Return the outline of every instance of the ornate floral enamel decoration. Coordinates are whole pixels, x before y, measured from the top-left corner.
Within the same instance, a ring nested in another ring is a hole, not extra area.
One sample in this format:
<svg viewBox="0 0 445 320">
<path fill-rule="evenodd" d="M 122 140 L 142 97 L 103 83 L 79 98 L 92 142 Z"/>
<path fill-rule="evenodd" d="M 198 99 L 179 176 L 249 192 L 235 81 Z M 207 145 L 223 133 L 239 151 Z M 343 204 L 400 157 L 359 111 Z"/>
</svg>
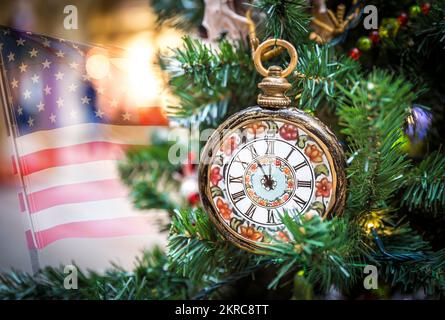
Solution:
<svg viewBox="0 0 445 320">
<path fill-rule="evenodd" d="M 211 137 L 203 150 L 199 172 L 200 195 L 204 207 L 219 230 L 226 238 L 242 248 L 256 252 L 268 245 L 272 245 L 278 241 L 288 241 L 290 236 L 280 219 L 285 211 L 298 215 L 317 214 L 324 218 L 341 214 L 344 206 L 345 192 L 344 154 L 335 136 L 325 124 L 302 111 L 290 107 L 290 99 L 284 95 L 290 86 L 285 77 L 289 75 L 296 66 L 297 55 L 293 46 L 284 40 L 272 39 L 261 44 L 255 52 L 254 61 L 259 72 L 265 77 L 258 86 L 264 92 L 257 97 L 259 106 L 251 107 L 232 116 L 223 123 Z M 289 51 L 291 61 L 287 69 L 282 71 L 280 67 L 272 66 L 266 71 L 261 63 L 261 51 L 273 45 L 283 46 Z"/>
</svg>

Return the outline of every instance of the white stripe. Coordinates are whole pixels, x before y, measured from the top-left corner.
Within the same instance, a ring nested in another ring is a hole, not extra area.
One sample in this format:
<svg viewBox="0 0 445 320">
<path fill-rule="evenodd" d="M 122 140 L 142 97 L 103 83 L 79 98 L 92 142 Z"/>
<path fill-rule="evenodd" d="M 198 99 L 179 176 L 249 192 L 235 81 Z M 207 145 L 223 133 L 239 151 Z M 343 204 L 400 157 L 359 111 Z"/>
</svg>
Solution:
<svg viewBox="0 0 445 320">
<path fill-rule="evenodd" d="M 94 201 L 58 206 L 46 209 L 30 215 L 36 232 L 67 223 L 87 221 L 128 217 L 135 216 L 142 213 L 135 210 L 130 202 L 127 198 L 117 198 L 108 200 Z"/>
<path fill-rule="evenodd" d="M 119 178 L 119 173 L 117 167 L 118 161 L 114 160 L 104 160 L 100 161 L 90 162 L 87 163 L 55 167 L 39 171 L 31 174 L 25 177 L 28 194 L 34 192 L 40 191 L 45 189 L 62 185 L 66 185 L 100 180 L 115 179 Z"/>
<path fill-rule="evenodd" d="M 97 141 L 112 142 L 117 143 L 135 145 L 146 145 L 149 140 L 149 133 L 157 127 L 141 126 L 124 126 L 90 123 L 70 126 L 56 129 L 36 132 L 16 138 L 19 154 L 20 156 L 46 149 L 56 148 Z"/>
</svg>

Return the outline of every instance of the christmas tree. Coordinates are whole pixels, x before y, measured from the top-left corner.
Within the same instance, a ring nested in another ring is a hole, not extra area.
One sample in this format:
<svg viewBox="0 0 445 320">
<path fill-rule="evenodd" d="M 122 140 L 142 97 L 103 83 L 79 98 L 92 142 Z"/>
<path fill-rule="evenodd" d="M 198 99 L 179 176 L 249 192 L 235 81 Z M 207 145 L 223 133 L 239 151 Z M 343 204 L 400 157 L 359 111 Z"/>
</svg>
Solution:
<svg viewBox="0 0 445 320">
<path fill-rule="evenodd" d="M 378 9 L 378 29 L 367 30 L 362 23 L 366 16 L 363 2 L 313 1 L 309 6 L 307 1 L 260 0 L 245 4 L 234 0 L 223 5 L 218 1 L 196 2 L 192 8 L 184 1 L 153 2 L 162 23 L 174 24 L 179 28 L 196 28 L 201 37 L 185 36 L 183 46 L 167 57 L 161 57 L 160 62 L 169 77 L 169 87 L 179 101 L 168 109 L 172 122 L 192 132 L 218 127 L 228 117 L 256 103 L 260 79 L 252 60 L 252 46 L 269 38 L 279 38 L 291 42 L 298 51 L 298 65 L 288 79 L 293 88 L 288 92 L 293 106 L 315 116 L 330 127 L 340 141 L 346 155 L 347 198 L 344 213 L 326 220 L 311 214 L 297 220 L 286 214 L 281 218 L 291 237 L 259 254 L 246 252 L 225 239 L 216 228 L 190 184 L 197 184 L 195 159 L 199 158 L 199 150 L 191 149 L 179 164 L 168 161 L 173 142 L 157 136 L 151 147 L 130 151 L 120 169 L 123 181 L 131 188 L 135 206 L 142 209 L 161 209 L 170 212 L 171 223 L 160 228 L 169 228 L 168 248 L 164 253 L 160 248 L 146 253 L 132 274 L 116 268 L 104 274 L 82 273 L 79 278 L 79 290 L 72 291 L 59 288 L 64 276 L 61 269 L 47 268 L 34 277 L 19 272 L 0 275 L 0 298 L 25 299 L 30 298 L 61 299 L 204 299 L 248 297 L 294 299 L 330 298 L 334 294 L 344 298 L 389 298 L 397 293 L 412 294 L 422 290 L 424 297 L 442 298 L 445 290 L 444 206 L 445 202 L 445 159 L 441 146 L 444 94 L 445 90 L 441 75 L 444 67 L 445 39 L 445 1 L 366 1 Z M 378 289 L 369 290 L 364 285 L 367 265 L 378 269 Z M 265 60 L 285 67 L 287 59 L 280 49 L 274 49 Z M 221 10 L 218 18 L 213 10 L 215 6 Z M 195 145 L 204 146 L 198 137 Z M 336 14 L 327 8 L 337 8 Z"/>
</svg>

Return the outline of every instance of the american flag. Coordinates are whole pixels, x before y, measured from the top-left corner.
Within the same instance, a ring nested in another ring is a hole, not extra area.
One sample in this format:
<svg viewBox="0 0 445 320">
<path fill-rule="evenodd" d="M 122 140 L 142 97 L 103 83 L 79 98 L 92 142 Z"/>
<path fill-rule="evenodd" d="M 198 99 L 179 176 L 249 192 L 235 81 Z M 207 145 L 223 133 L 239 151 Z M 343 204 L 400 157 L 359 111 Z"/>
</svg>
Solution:
<svg viewBox="0 0 445 320">
<path fill-rule="evenodd" d="M 166 126 L 167 121 L 159 107 L 136 108 L 134 99 L 129 91 L 123 53 L 119 50 L 78 44 L 67 40 L 52 38 L 0 26 L 0 44 L 2 80 L 1 93 L 15 150 L 14 168 L 23 181 L 23 191 L 19 195 L 21 210 L 29 215 L 28 246 L 40 250 L 62 239 L 75 238 L 96 238 L 138 235 L 153 231 L 144 215 L 135 214 L 127 197 L 128 191 L 119 180 L 116 163 L 124 157 L 124 150 L 130 146 L 148 144 L 148 132 L 155 126 Z"/>
</svg>

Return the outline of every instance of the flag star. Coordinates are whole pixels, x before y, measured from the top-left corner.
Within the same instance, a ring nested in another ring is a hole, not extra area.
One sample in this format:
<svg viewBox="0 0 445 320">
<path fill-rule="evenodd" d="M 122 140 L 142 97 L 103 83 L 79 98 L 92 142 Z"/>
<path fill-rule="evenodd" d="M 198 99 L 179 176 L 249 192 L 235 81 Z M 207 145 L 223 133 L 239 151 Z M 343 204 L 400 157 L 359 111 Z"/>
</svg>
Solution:
<svg viewBox="0 0 445 320">
<path fill-rule="evenodd" d="M 79 65 L 77 62 L 74 61 L 69 64 L 70 68 L 74 69 L 78 70 L 77 69 Z"/>
<path fill-rule="evenodd" d="M 57 106 L 58 104 L 58 108 L 60 108 L 64 105 L 64 101 L 60 96 L 56 102 Z"/>
<path fill-rule="evenodd" d="M 117 107 L 118 103 L 119 102 L 115 99 L 112 99 L 110 102 L 110 106 L 114 108 Z"/>
<path fill-rule="evenodd" d="M 59 42 L 62 43 L 66 42 L 65 41 L 65 39 L 61 38 L 59 38 Z"/>
<path fill-rule="evenodd" d="M 33 83 L 38 83 L 39 81 L 39 76 L 36 74 L 34 74 L 32 78 L 31 76 L 31 79 Z"/>
<path fill-rule="evenodd" d="M 72 44 L 72 47 L 75 49 L 79 49 L 79 46 L 75 44 Z"/>
<path fill-rule="evenodd" d="M 29 52 L 31 58 L 33 57 L 37 57 L 38 51 L 34 48 L 30 51 Z"/>
<path fill-rule="evenodd" d="M 20 106 L 18 106 L 17 111 L 19 116 L 23 114 L 23 108 Z"/>
<path fill-rule="evenodd" d="M 72 83 L 69 87 L 69 92 L 75 92 L 77 88 L 77 85 L 73 84 Z"/>
<path fill-rule="evenodd" d="M 4 35 L 6 35 L 10 34 L 10 29 L 5 29 L 3 32 Z"/>
<path fill-rule="evenodd" d="M 90 79 L 90 78 L 87 74 L 83 74 L 85 75 L 82 75 L 82 80 L 85 81 L 89 81 Z"/>
<path fill-rule="evenodd" d="M 34 119 L 31 117 L 30 116 L 27 122 L 29 127 L 33 127 L 34 125 Z"/>
<path fill-rule="evenodd" d="M 50 41 L 48 39 L 44 38 L 44 39 L 43 43 L 42 43 L 44 47 L 50 47 Z"/>
<path fill-rule="evenodd" d="M 19 83 L 19 81 L 14 78 L 13 77 L 13 81 L 11 83 L 12 88 L 17 88 Z"/>
<path fill-rule="evenodd" d="M 39 112 L 41 112 L 45 110 L 45 104 L 40 101 L 40 103 L 36 106 Z"/>
<path fill-rule="evenodd" d="M 103 118 L 102 117 L 104 114 L 105 113 L 101 110 L 99 108 L 96 112 L 95 110 L 95 116 L 99 118 Z"/>
<path fill-rule="evenodd" d="M 24 99 L 29 99 L 31 96 L 31 92 L 28 90 L 27 90 L 23 93 Z"/>
<path fill-rule="evenodd" d="M 98 86 L 97 91 L 99 94 L 104 94 L 104 90 L 105 91 L 103 87 L 99 87 Z"/>
<path fill-rule="evenodd" d="M 123 114 L 122 115 L 124 121 L 129 121 L 131 117 L 131 115 L 128 111 Z"/>
<path fill-rule="evenodd" d="M 78 115 L 77 111 L 73 110 L 70 112 L 70 116 L 73 118 L 77 118 L 77 113 Z"/>
<path fill-rule="evenodd" d="M 82 104 L 87 104 L 87 105 L 89 104 L 91 99 L 87 96 L 83 96 L 85 97 L 81 98 Z"/>
<path fill-rule="evenodd" d="M 47 60 L 46 58 L 44 62 L 42 62 L 43 68 L 43 69 L 50 68 L 50 66 L 52 62 Z"/>
<path fill-rule="evenodd" d="M 62 58 L 64 58 L 65 53 L 60 50 L 57 52 L 56 53 L 57 57 Z"/>
<path fill-rule="evenodd" d="M 22 71 L 22 73 L 27 71 L 27 69 L 28 65 L 27 65 L 22 62 L 20 66 L 19 67 L 21 73 Z"/>
<path fill-rule="evenodd" d="M 8 62 L 15 61 L 15 54 L 11 52 L 10 52 L 8 56 L 7 55 L 8 59 Z"/>
<path fill-rule="evenodd" d="M 55 123 L 56 121 L 56 114 L 55 116 L 52 112 L 49 118 L 51 122 L 51 123 Z"/>
<path fill-rule="evenodd" d="M 17 40 L 16 39 L 17 45 L 18 46 L 24 46 L 24 44 L 26 40 L 25 40 L 21 38 Z"/>
<path fill-rule="evenodd" d="M 59 71 L 59 72 L 55 74 L 56 80 L 62 80 L 64 75 L 64 74 Z"/>
<path fill-rule="evenodd" d="M 47 85 L 46 86 L 44 89 L 45 95 L 50 95 L 51 93 L 52 88 Z"/>
</svg>

